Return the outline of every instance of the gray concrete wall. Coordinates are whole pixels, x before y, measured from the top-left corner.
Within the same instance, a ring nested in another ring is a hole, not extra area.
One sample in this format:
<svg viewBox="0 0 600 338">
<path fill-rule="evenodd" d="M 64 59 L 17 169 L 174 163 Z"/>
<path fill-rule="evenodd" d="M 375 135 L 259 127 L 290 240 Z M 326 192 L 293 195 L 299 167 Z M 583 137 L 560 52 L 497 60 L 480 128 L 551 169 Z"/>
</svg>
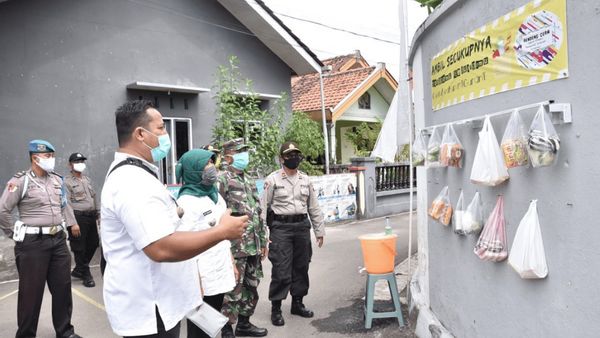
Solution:
<svg viewBox="0 0 600 338">
<path fill-rule="evenodd" d="M 278 94 L 282 91 L 290 92 L 291 69 L 251 34 L 215 0 L 132 1 L 112 0 L 99 1 L 89 0 L 10 0 L 0 3 L 0 131 L 0 182 L 6 182 L 16 171 L 28 168 L 27 141 L 36 138 L 47 139 L 57 147 L 57 172 L 66 173 L 66 162 L 70 152 L 79 151 L 88 156 L 88 172 L 99 189 L 117 146 L 114 118 L 115 108 L 130 98 L 135 98 L 141 93 L 126 90 L 126 85 L 135 81 L 144 81 L 183 85 L 192 85 L 209 88 L 214 85 L 218 65 L 227 65 L 229 54 L 238 56 L 242 75 L 253 80 L 255 92 Z M 189 111 L 170 110 L 164 101 L 159 109 L 166 116 L 192 118 L 194 146 L 200 146 L 210 141 L 210 128 L 215 118 L 214 92 L 195 95 L 174 94 L 180 105 L 184 97 L 189 100 Z"/>
<path fill-rule="evenodd" d="M 428 218 L 424 226 L 428 227 L 428 241 L 419 247 L 428 250 L 430 307 L 442 323 L 457 337 L 596 337 L 600 329 L 597 286 L 600 282 L 600 275 L 595 272 L 600 266 L 600 251 L 596 248 L 600 231 L 594 221 L 600 216 L 595 200 L 600 183 L 596 139 L 600 122 L 597 112 L 597 80 L 600 76 L 600 66 L 596 61 L 600 46 L 590 34 L 600 31 L 600 11 L 597 0 L 567 1 L 567 21 L 570 74 L 568 78 L 490 96 L 431 112 L 430 63 L 434 55 L 468 32 L 528 2 L 524 0 L 488 1 L 450 1 L 444 6 L 447 10 L 429 23 L 417 40 L 414 65 L 423 65 L 413 71 L 424 92 L 415 99 L 416 111 L 424 111 L 423 125 L 427 126 L 481 115 L 549 99 L 572 104 L 573 123 L 555 126 L 561 138 L 561 150 L 558 165 L 547 168 L 511 168 L 509 183 L 493 188 L 475 186 L 468 181 L 478 139 L 477 130 L 463 125 L 455 128 L 466 150 L 466 159 L 463 170 L 452 168 L 427 169 L 427 189 L 428 205 L 444 185 L 449 185 L 452 203 L 456 203 L 461 187 L 469 200 L 478 189 L 484 200 L 486 215 L 492 210 L 498 194 L 504 194 L 508 243 L 512 243 L 517 226 L 531 199 L 539 199 L 538 208 L 550 276 L 543 280 L 522 280 L 506 262 L 494 263 L 480 261 L 473 253 L 476 237 L 458 237 L 451 230 Z M 508 120 L 504 117 L 492 120 L 497 135 L 500 139 Z M 525 123 L 530 124 L 535 109 L 522 112 Z"/>
</svg>

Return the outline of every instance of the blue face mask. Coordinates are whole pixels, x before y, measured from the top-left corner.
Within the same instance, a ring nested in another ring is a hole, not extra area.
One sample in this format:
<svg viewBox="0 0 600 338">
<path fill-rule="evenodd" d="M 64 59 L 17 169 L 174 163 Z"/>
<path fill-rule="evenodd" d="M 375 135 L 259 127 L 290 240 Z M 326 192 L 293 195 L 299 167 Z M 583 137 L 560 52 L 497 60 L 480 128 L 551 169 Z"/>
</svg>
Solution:
<svg viewBox="0 0 600 338">
<path fill-rule="evenodd" d="M 164 134 L 159 136 L 152 133 L 146 129 L 142 128 L 149 133 L 157 137 L 159 142 L 159 144 L 157 147 L 153 148 L 149 146 L 144 142 L 144 145 L 151 149 L 152 158 L 154 162 L 158 162 L 166 157 L 171 148 L 171 143 L 170 138 L 168 134 Z"/>
<path fill-rule="evenodd" d="M 247 167 L 249 163 L 249 153 L 247 152 L 243 152 L 241 153 L 237 153 L 232 156 L 233 157 L 233 161 L 232 166 L 236 169 L 241 170 L 245 170 Z"/>
</svg>

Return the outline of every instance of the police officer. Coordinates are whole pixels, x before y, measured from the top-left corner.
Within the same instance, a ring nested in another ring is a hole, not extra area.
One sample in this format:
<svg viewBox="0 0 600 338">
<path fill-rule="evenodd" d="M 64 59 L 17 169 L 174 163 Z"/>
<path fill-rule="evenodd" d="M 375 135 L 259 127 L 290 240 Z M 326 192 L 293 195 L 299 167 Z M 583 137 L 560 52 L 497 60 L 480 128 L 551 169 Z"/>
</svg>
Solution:
<svg viewBox="0 0 600 338">
<path fill-rule="evenodd" d="M 90 271 L 89 264 L 94 255 L 99 244 L 97 221 L 99 218 L 99 204 L 97 203 L 96 194 L 92 186 L 90 178 L 82 173 L 86 168 L 86 157 L 80 153 L 72 153 L 69 158 L 70 173 L 65 179 L 65 184 L 68 194 L 68 201 L 73 210 L 75 216 L 80 229 L 78 233 L 73 230 L 69 231 L 69 239 L 74 256 L 76 265 L 71 274 L 72 277 L 82 279 L 84 287 L 94 287 L 95 283 Z"/>
<path fill-rule="evenodd" d="M 267 329 L 257 327 L 250 322 L 250 318 L 253 314 L 258 301 L 258 295 L 257 288 L 263 275 L 261 260 L 266 257 L 267 235 L 265 226 L 260 216 L 259 198 L 255 182 L 245 172 L 249 162 L 248 146 L 244 144 L 242 137 L 223 143 L 224 153 L 224 159 L 227 164 L 218 181 L 219 191 L 234 215 L 248 215 L 249 221 L 245 232 L 240 240 L 232 240 L 231 249 L 240 278 L 234 290 L 225 295 L 222 313 L 229 317 L 229 321 L 223 328 L 221 333 L 223 338 L 239 336 L 261 337 L 267 335 Z M 234 336 L 232 326 L 238 320 Z"/>
<path fill-rule="evenodd" d="M 317 201 L 317 195 L 307 175 L 297 169 L 303 158 L 302 153 L 295 142 L 285 142 L 280 149 L 280 160 L 282 168 L 272 173 L 265 179 L 264 190 L 261 201 L 262 217 L 268 224 L 270 233 L 269 259 L 272 263 L 272 278 L 269 290 L 269 298 L 272 303 L 271 320 L 273 325 L 280 326 L 284 325 L 284 321 L 281 311 L 281 301 L 287 297 L 289 291 L 292 296 L 291 314 L 307 318 L 313 317 L 313 312 L 305 307 L 303 303 L 303 297 L 308 294 L 309 282 L 308 270 L 312 252 L 310 233 L 311 223 L 317 240 L 318 246 L 322 246 L 325 233 L 323 216 Z"/>
<path fill-rule="evenodd" d="M 71 208 L 66 201 L 66 195 L 62 177 L 54 172 L 55 159 L 54 155 L 55 149 L 49 142 L 42 140 L 32 140 L 29 144 L 29 153 L 32 167 L 28 170 L 17 173 L 7 184 L 0 199 L 0 225 L 9 233 L 13 232 L 13 238 L 16 242 L 14 247 L 16 263 L 19 276 L 19 286 L 17 316 L 18 328 L 16 337 L 35 337 L 46 282 L 52 296 L 52 320 L 57 337 L 65 337 L 74 338 L 79 337 L 71 324 L 72 304 L 70 269 L 71 259 L 66 245 L 65 224 L 72 226 L 72 231 L 79 231 Z M 19 219 L 13 223 L 12 210 L 18 207 Z"/>
</svg>

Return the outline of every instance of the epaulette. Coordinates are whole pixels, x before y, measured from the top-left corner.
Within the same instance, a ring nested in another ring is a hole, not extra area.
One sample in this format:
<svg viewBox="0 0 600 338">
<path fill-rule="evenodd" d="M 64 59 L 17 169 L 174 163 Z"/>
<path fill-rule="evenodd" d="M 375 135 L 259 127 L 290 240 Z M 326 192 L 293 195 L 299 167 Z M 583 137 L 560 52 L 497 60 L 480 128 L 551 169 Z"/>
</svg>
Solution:
<svg viewBox="0 0 600 338">
<path fill-rule="evenodd" d="M 25 171 L 19 171 L 21 172 L 17 172 L 13 177 L 15 178 L 19 178 L 25 176 L 27 172 Z"/>
<path fill-rule="evenodd" d="M 63 179 L 63 176 L 62 176 L 55 172 L 53 172 L 49 173 L 57 176 L 62 179 Z"/>
</svg>

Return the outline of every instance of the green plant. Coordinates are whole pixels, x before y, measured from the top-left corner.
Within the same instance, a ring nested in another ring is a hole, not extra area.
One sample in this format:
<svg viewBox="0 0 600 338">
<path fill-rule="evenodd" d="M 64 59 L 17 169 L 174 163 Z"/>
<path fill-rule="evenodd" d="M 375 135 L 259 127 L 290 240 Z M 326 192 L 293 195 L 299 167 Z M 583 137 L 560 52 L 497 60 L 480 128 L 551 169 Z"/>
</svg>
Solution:
<svg viewBox="0 0 600 338">
<path fill-rule="evenodd" d="M 433 9 L 434 9 L 440 5 L 443 1 L 444 0 L 414 0 L 419 3 L 420 3 L 421 7 L 427 7 L 428 11 L 428 13 L 431 13 Z"/>
<path fill-rule="evenodd" d="M 252 150 L 249 167 L 259 177 L 263 176 L 278 168 L 276 161 L 279 147 L 283 140 L 282 129 L 283 118 L 287 109 L 287 96 L 285 92 L 281 93 L 281 98 L 272 103 L 269 110 L 261 109 L 261 101 L 252 89 L 252 81 L 248 79 L 243 81 L 243 88 L 237 57 L 231 55 L 228 66 L 218 66 L 217 82 L 214 87 L 216 91 L 215 99 L 217 104 L 216 114 L 217 118 L 212 130 L 212 143 L 220 145 L 233 138 L 243 137 Z M 245 95 L 239 95 L 243 91 Z"/>
<path fill-rule="evenodd" d="M 323 175 L 322 168 L 316 165 L 316 159 L 324 153 L 324 143 L 323 134 L 319 123 L 309 118 L 307 114 L 303 112 L 294 112 L 292 118 L 291 122 L 287 125 L 285 135 L 284 137 L 285 141 L 292 141 L 296 142 L 303 153 L 306 159 L 300 163 L 300 169 L 310 175 Z"/>
<path fill-rule="evenodd" d="M 371 152 L 375 146 L 378 136 L 382 126 L 382 123 L 379 119 L 377 122 L 371 123 L 363 122 L 358 126 L 354 129 L 348 131 L 344 134 L 352 144 L 354 148 L 356 156 L 369 156 Z"/>
</svg>

